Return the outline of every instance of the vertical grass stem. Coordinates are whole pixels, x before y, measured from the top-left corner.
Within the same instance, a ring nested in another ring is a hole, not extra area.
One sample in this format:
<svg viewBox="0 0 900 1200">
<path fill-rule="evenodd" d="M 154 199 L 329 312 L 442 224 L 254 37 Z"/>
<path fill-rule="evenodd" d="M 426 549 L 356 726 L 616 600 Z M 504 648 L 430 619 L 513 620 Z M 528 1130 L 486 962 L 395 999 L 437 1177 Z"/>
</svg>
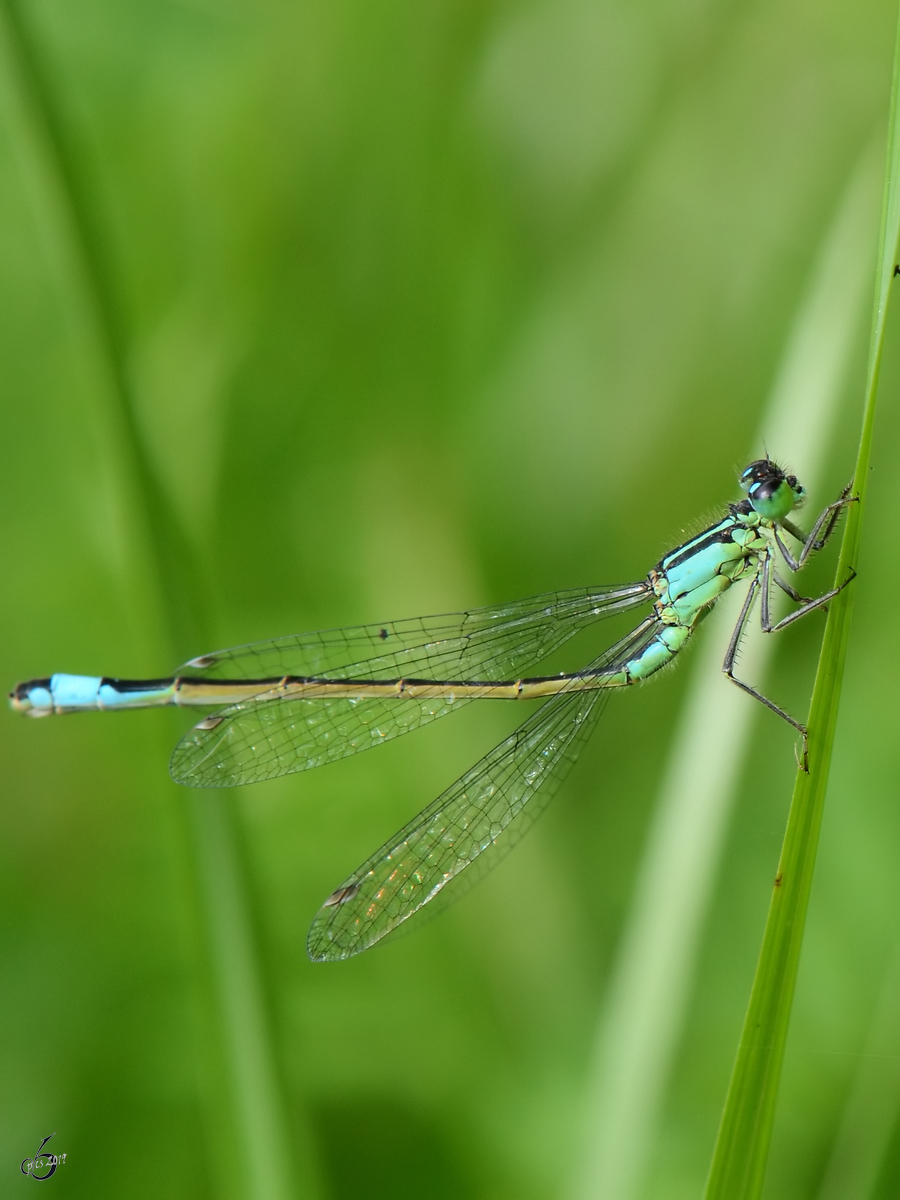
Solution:
<svg viewBox="0 0 900 1200">
<path fill-rule="evenodd" d="M 694 981 L 699 950 L 742 766 L 757 714 L 742 695 L 722 677 L 721 665 L 743 596 L 736 593 L 723 599 L 705 628 L 660 792 L 600 1021 L 586 1090 L 583 1142 L 571 1200 L 634 1200 L 643 1193 L 672 1064 L 679 1046 Z M 823 241 L 807 288 L 799 306 L 749 457 L 755 457 L 766 444 L 778 462 L 789 462 L 818 502 L 819 482 L 852 354 L 861 330 L 872 252 L 870 233 L 881 166 L 881 138 L 874 154 L 870 145 L 855 166 Z M 753 624 L 742 646 L 741 675 L 759 684 L 775 644 Z"/>
<path fill-rule="evenodd" d="M 756 1200 L 762 1190 L 814 868 L 849 635 L 853 587 L 845 589 L 830 608 L 810 709 L 809 726 L 809 773 L 798 772 L 760 956 L 707 1183 L 706 1200 Z M 894 63 L 886 174 L 876 275 L 875 299 L 861 436 L 855 475 L 855 493 L 860 500 L 850 507 L 838 565 L 837 581 L 847 580 L 857 563 L 868 478 L 876 401 L 890 291 L 895 269 L 900 225 L 900 122 L 897 111 L 900 91 L 900 29 L 898 25 Z"/>
<path fill-rule="evenodd" d="M 117 455 L 123 503 L 147 564 L 137 552 L 134 565 L 158 594 L 164 638 L 175 663 L 208 646 L 200 583 L 190 543 L 155 472 L 138 424 L 129 377 L 127 330 L 95 204 L 64 124 L 43 53 L 14 0 L 4 0 L 0 8 L 0 41 L 10 76 L 5 89 L 12 92 L 27 156 L 32 160 L 33 190 L 41 191 L 39 216 L 56 224 L 49 239 L 60 252 L 70 294 L 85 309 L 110 401 L 106 415 Z M 194 923 L 202 933 L 207 986 L 217 1016 L 213 1075 L 228 1083 L 228 1100 L 217 1098 L 210 1113 L 217 1145 L 230 1152 L 235 1172 L 218 1175 L 224 1193 L 254 1200 L 288 1200 L 297 1193 L 285 1110 L 250 901 L 234 814 L 215 796 L 187 795 L 184 823 L 198 909 Z M 304 1196 L 316 1195 L 312 1169 L 304 1172 Z"/>
</svg>

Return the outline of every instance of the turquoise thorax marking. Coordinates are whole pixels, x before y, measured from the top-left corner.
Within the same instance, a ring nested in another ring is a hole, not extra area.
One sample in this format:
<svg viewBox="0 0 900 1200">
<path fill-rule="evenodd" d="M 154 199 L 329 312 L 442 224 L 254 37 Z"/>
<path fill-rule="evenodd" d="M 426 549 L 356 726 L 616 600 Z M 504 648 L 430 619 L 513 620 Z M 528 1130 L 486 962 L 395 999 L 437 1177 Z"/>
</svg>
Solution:
<svg viewBox="0 0 900 1200">
<path fill-rule="evenodd" d="M 717 600 L 734 582 L 756 569 L 769 547 L 767 533 L 775 525 L 747 505 L 734 506 L 727 516 L 666 555 L 648 577 L 653 594 L 657 629 L 644 648 L 624 663 L 598 675 L 595 687 L 624 687 L 648 678 L 672 662 Z"/>
<path fill-rule="evenodd" d="M 729 515 L 668 554 L 649 575 L 650 586 L 656 596 L 655 607 L 660 626 L 658 632 L 643 650 L 605 680 L 606 686 L 624 686 L 647 678 L 673 661 L 717 599 L 737 580 L 751 571 L 768 549 L 766 532 L 774 524 L 753 510 L 744 511 L 736 506 Z"/>
<path fill-rule="evenodd" d="M 735 510 L 722 520 L 664 557 L 649 577 L 652 589 L 657 597 L 656 608 L 660 620 L 668 626 L 693 626 L 715 600 L 737 580 L 753 569 L 753 562 L 765 554 L 768 544 L 765 531 L 772 525 L 754 511 L 746 512 Z"/>
</svg>

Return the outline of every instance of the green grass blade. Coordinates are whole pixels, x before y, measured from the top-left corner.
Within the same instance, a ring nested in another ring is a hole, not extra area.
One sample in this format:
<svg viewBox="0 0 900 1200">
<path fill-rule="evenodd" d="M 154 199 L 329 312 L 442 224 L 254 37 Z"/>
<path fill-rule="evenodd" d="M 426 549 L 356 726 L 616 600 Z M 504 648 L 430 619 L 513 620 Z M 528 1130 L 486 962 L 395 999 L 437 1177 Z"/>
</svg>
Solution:
<svg viewBox="0 0 900 1200">
<path fill-rule="evenodd" d="M 16 87 L 32 158 L 39 161 L 35 172 L 48 195 L 42 198 L 42 216 L 60 225 L 51 235 L 75 279 L 66 282 L 88 313 L 88 322 L 108 384 L 110 440 L 116 454 L 123 502 L 148 562 L 134 567 L 159 597 L 165 641 L 173 662 L 181 661 L 209 642 L 191 545 L 157 476 L 138 426 L 129 378 L 127 333 L 97 211 L 60 113 L 54 87 L 38 45 L 14 0 L 5 0 L 1 8 L 3 49 Z M 216 1020 L 212 1022 L 216 1078 L 227 1083 L 227 1101 L 211 1086 L 210 1124 L 216 1129 L 216 1160 L 223 1146 L 236 1167 L 219 1175 L 225 1192 L 260 1200 L 286 1200 L 296 1194 L 287 1115 L 279 1081 L 266 996 L 235 815 L 228 800 L 187 793 L 185 827 L 199 910 L 193 919 L 200 930 Z M 311 1168 L 304 1171 L 307 1197 L 316 1192 Z"/>
<path fill-rule="evenodd" d="M 680 1043 L 695 977 L 700 945 L 729 824 L 729 818 L 754 725 L 744 697 L 722 677 L 721 666 L 742 597 L 734 593 L 709 619 L 669 758 L 596 1039 L 594 1060 L 586 1091 L 583 1143 L 572 1200 L 609 1196 L 624 1200 L 640 1196 L 674 1059 Z M 794 467 L 812 494 L 816 495 L 855 345 L 862 331 L 873 252 L 871 233 L 881 169 L 881 138 L 862 155 L 838 203 L 795 319 L 748 459 L 765 444 Z M 742 645 L 742 668 L 746 678 L 762 680 L 773 643 L 757 627 Z"/>
<path fill-rule="evenodd" d="M 6 41 L 15 66 L 23 104 L 31 110 L 31 129 L 39 137 L 46 166 L 45 178 L 53 177 L 56 216 L 66 224 L 69 266 L 78 274 L 82 301 L 90 312 L 92 330 L 108 380 L 109 412 L 116 449 L 122 457 L 120 476 L 129 492 L 133 519 L 140 524 L 151 553 L 154 583 L 162 601 L 166 633 L 176 661 L 183 661 L 202 638 L 204 623 L 194 556 L 174 511 L 157 478 L 138 428 L 131 384 L 129 380 L 127 335 L 103 233 L 91 192 L 63 121 L 45 62 L 15 0 L 4 0 Z"/>
<path fill-rule="evenodd" d="M 853 590 L 850 586 L 836 600 L 830 609 L 812 698 L 809 721 L 809 773 L 798 773 L 759 960 L 705 1193 L 707 1200 L 755 1200 L 762 1190 L 813 873 L 837 716 L 851 618 Z M 861 438 L 854 481 L 859 502 L 850 507 L 837 572 L 838 581 L 847 578 L 858 558 L 889 294 L 894 272 L 900 228 L 900 122 L 897 110 L 900 99 L 900 26 L 894 62 L 885 192 L 883 205 L 873 321 Z"/>
</svg>

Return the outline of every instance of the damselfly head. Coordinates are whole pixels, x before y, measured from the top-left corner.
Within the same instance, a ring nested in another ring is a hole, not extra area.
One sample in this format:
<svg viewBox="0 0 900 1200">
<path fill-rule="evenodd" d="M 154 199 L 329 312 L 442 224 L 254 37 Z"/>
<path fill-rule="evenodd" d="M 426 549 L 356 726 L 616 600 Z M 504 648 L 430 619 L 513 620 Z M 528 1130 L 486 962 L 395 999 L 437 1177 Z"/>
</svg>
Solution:
<svg viewBox="0 0 900 1200">
<path fill-rule="evenodd" d="M 740 486 L 747 492 L 750 503 L 755 511 L 766 520 L 778 521 L 783 519 L 804 501 L 806 495 L 805 490 L 794 475 L 785 473 L 775 462 L 767 458 L 753 461 L 740 476 Z"/>
</svg>

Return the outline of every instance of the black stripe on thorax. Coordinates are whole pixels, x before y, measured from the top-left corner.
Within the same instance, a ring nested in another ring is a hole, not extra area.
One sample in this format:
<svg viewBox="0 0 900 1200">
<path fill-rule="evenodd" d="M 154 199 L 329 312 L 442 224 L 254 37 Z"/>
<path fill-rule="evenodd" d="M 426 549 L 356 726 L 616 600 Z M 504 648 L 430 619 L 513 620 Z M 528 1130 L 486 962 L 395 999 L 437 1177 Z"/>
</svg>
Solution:
<svg viewBox="0 0 900 1200">
<path fill-rule="evenodd" d="M 714 545 L 733 542 L 735 529 L 744 528 L 742 523 L 736 520 L 733 516 L 729 516 L 691 540 L 678 547 L 663 558 L 656 569 L 662 573 L 677 566 Z"/>
</svg>

